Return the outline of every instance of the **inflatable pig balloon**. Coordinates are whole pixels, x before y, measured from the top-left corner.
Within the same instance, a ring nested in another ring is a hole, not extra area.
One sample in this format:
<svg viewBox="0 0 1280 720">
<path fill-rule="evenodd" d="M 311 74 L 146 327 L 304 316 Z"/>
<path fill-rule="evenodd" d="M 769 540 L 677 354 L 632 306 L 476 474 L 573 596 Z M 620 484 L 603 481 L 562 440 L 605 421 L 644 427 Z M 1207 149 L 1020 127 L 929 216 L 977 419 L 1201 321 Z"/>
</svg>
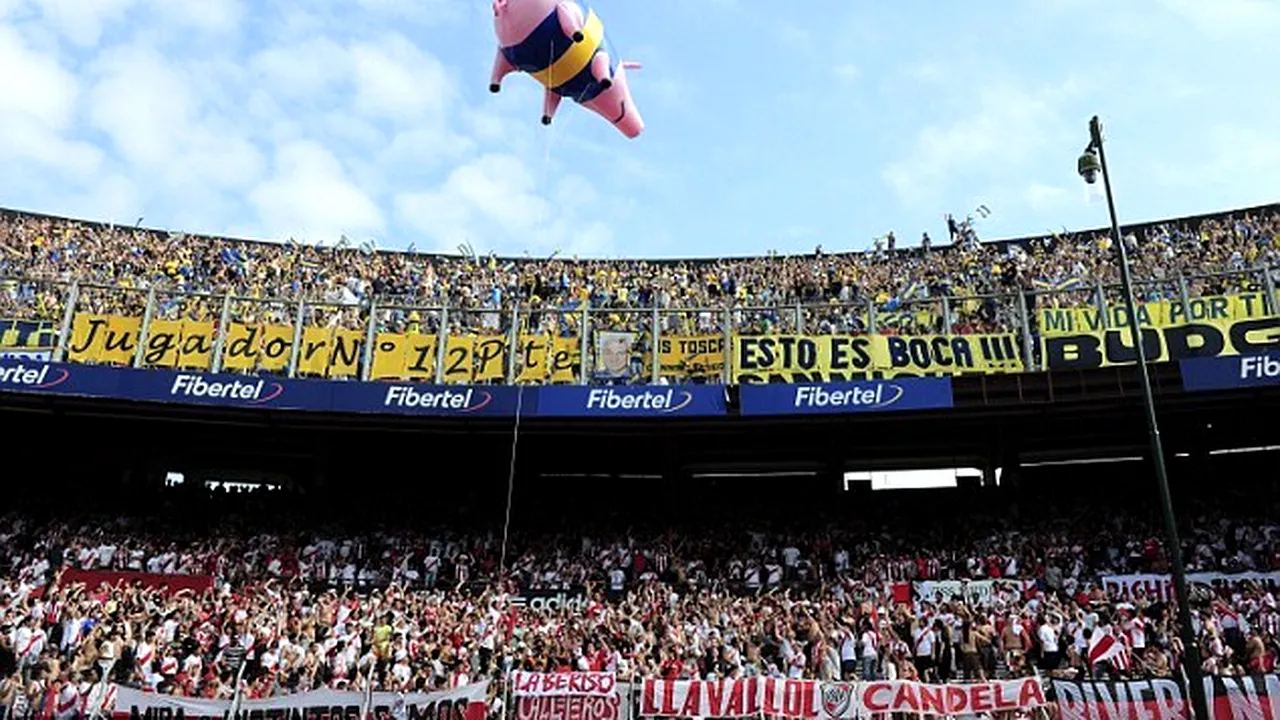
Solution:
<svg viewBox="0 0 1280 720">
<path fill-rule="evenodd" d="M 644 129 L 643 120 L 631 97 L 625 70 L 639 68 L 638 63 L 624 62 L 614 65 L 605 48 L 605 37 L 602 23 L 593 11 L 585 16 L 577 4 L 569 0 L 492 0 L 498 46 L 491 78 L 490 91 L 499 93 L 504 76 L 517 71 L 531 75 L 544 86 L 543 125 L 550 125 L 562 98 L 566 97 L 588 108 L 603 117 L 629 138 L 636 138 Z"/>
</svg>

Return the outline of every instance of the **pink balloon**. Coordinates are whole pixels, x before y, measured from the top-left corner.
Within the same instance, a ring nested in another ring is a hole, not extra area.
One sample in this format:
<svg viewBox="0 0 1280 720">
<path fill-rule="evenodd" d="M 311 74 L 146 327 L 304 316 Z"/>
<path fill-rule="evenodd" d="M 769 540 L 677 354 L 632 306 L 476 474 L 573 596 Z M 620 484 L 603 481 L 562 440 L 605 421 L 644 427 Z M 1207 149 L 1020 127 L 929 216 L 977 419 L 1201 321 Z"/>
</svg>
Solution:
<svg viewBox="0 0 1280 720">
<path fill-rule="evenodd" d="M 627 78 L 627 69 L 639 69 L 639 63 L 627 61 L 616 64 L 606 51 L 603 24 L 593 12 L 584 16 L 582 9 L 572 0 L 492 0 L 498 46 L 490 81 L 490 91 L 500 92 L 502 80 L 511 72 L 525 72 L 544 85 L 543 124 L 551 124 L 562 98 L 569 98 L 603 117 L 629 138 L 636 138 L 644 129 L 644 122 L 632 99 Z"/>
</svg>

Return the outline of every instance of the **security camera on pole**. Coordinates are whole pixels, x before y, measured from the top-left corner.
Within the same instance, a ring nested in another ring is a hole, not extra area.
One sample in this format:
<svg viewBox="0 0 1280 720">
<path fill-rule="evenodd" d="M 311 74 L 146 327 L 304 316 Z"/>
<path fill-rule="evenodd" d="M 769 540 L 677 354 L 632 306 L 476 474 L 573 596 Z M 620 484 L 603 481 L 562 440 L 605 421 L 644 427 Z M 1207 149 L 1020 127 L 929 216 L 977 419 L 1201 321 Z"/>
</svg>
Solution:
<svg viewBox="0 0 1280 720">
<path fill-rule="evenodd" d="M 1090 141 L 1077 163 L 1077 171 L 1089 187 L 1095 186 L 1101 176 L 1110 217 L 1112 237 L 1118 256 L 1124 300 L 1129 317 L 1128 325 L 1131 342 L 1134 346 L 1138 365 L 1152 460 L 1155 466 L 1159 496 L 1164 518 L 1166 550 L 1171 564 L 1177 603 L 1177 617 L 1183 649 L 1183 665 L 1189 686 L 1195 718 L 1206 720 L 1210 717 L 1206 700 L 1199 647 L 1193 627 L 1189 593 L 1156 413 L 1144 346 L 1125 243 L 1119 227 L 1105 154 L 1101 123 L 1095 115 L 1089 123 Z"/>
</svg>

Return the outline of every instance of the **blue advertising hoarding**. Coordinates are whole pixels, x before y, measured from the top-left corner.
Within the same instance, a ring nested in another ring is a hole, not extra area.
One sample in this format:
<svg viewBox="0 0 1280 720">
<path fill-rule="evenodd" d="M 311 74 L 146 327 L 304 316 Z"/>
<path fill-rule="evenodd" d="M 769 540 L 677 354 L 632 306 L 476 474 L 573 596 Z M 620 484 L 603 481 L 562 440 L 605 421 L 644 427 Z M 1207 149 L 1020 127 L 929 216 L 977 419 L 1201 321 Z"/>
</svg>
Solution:
<svg viewBox="0 0 1280 720">
<path fill-rule="evenodd" d="M 544 417 L 688 417 L 725 415 L 727 411 L 725 387 L 716 385 L 666 386 L 614 386 L 598 387 L 576 386 L 546 386 L 538 389 L 535 416 Z"/>
<path fill-rule="evenodd" d="M 1189 391 L 1207 391 L 1233 389 L 1273 385 L 1280 385 L 1280 351 L 1257 355 L 1196 358 L 1179 361 L 1184 388 Z"/>
<path fill-rule="evenodd" d="M 523 414 L 551 418 L 651 418 L 727 416 L 726 387 L 719 385 L 655 386 L 546 386 L 537 388 L 323 380 L 54 363 L 37 360 L 9 358 L 0 360 L 0 391 L 223 407 L 446 417 L 514 417 L 519 406 Z M 944 377 L 820 384 L 749 384 L 741 387 L 741 411 L 743 415 L 839 414 L 952 407 L 951 379 Z"/>
<path fill-rule="evenodd" d="M 949 377 L 935 378 L 910 378 L 822 384 L 744 384 L 740 391 L 741 411 L 743 415 L 840 414 L 944 408 L 953 407 L 952 385 Z"/>
<path fill-rule="evenodd" d="M 312 411 L 470 417 L 514 417 L 519 388 L 488 386 L 439 386 L 416 384 L 347 382 L 191 372 L 8 360 L 0 360 L 0 390 L 4 391 L 239 408 L 266 408 Z"/>
</svg>

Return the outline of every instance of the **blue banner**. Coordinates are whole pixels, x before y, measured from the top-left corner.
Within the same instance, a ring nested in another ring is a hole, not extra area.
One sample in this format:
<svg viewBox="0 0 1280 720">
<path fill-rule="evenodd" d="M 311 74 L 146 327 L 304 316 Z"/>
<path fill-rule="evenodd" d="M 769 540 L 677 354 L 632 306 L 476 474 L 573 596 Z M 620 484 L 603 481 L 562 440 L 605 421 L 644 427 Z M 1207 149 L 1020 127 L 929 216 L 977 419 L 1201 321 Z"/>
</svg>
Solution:
<svg viewBox="0 0 1280 720">
<path fill-rule="evenodd" d="M 741 410 L 743 415 L 835 414 L 911 410 L 953 407 L 952 386 L 950 377 L 935 378 L 905 378 L 889 380 L 820 384 L 745 384 L 740 388 Z"/>
<path fill-rule="evenodd" d="M 526 414 L 538 417 L 608 418 L 714 417 L 727 415 L 726 389 L 719 385 L 658 386 L 549 386 L 534 388 L 322 380 L 55 363 L 18 359 L 0 359 L 0 391 L 212 406 L 352 413 L 463 417 L 514 417 L 519 403 Z M 744 385 L 741 389 L 742 415 L 772 415 L 868 412 L 952 407 L 951 380 L 943 377 L 823 384 L 790 384 Z"/>
<path fill-rule="evenodd" d="M 225 374 L 20 361 L 0 359 L 0 390 L 4 391 L 227 407 L 284 409 L 311 411 L 469 417 L 514 417 L 519 388 L 490 386 L 442 386 L 402 383 L 346 382 Z"/>
<path fill-rule="evenodd" d="M 535 415 L 543 417 L 686 417 L 726 415 L 725 387 L 716 385 L 666 386 L 616 386 L 600 387 L 578 386 L 546 386 L 538 389 Z"/>
<path fill-rule="evenodd" d="M 333 410 L 339 412 L 472 417 L 514 417 L 516 413 L 518 394 L 529 390 L 507 386 L 444 386 L 409 383 L 331 382 L 333 395 Z"/>
<path fill-rule="evenodd" d="M 1196 358 L 1179 361 L 1184 388 L 1189 391 L 1207 391 L 1275 385 L 1280 384 L 1280 353 L 1268 353 L 1259 355 Z"/>
</svg>

